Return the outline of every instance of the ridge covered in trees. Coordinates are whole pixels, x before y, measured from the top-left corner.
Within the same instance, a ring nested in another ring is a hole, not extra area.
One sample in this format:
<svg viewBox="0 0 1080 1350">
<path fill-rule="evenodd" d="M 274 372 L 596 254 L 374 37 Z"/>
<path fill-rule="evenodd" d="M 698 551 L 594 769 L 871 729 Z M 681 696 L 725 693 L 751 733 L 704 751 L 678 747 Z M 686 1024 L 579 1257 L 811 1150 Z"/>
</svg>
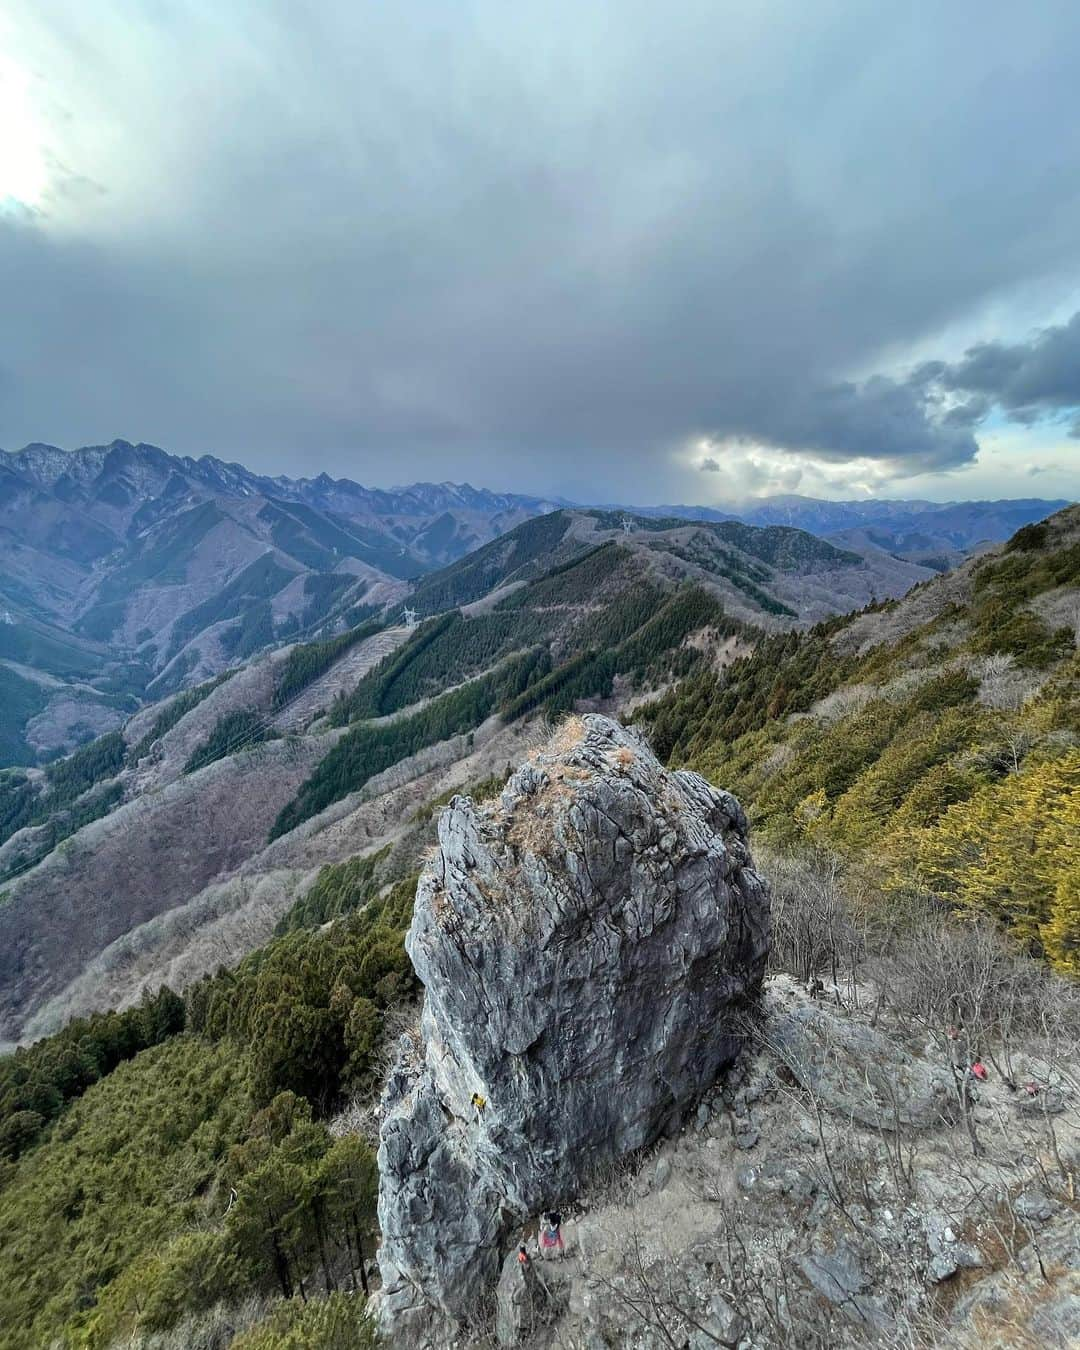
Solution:
<svg viewBox="0 0 1080 1350">
<path fill-rule="evenodd" d="M 761 639 L 752 654 L 717 673 L 700 670 L 639 714 L 661 756 L 697 769 L 741 797 L 759 834 L 776 844 L 823 846 L 855 863 L 872 858 L 875 873 L 888 892 L 937 900 L 963 913 L 990 915 L 1021 942 L 1063 971 L 1080 974 L 1080 527 L 1080 507 L 1021 530 L 1005 547 L 917 588 L 905 598 L 810 630 Z"/>
<path fill-rule="evenodd" d="M 330 721 L 349 728 L 275 820 L 270 838 L 276 838 L 364 785 L 375 775 L 425 748 L 456 735 L 471 733 L 493 713 L 508 721 L 538 712 L 553 716 L 569 710 L 580 700 L 610 698 L 618 675 L 637 682 L 684 673 L 700 656 L 683 645 L 691 634 L 706 628 L 719 637 L 745 632 L 745 626 L 729 618 L 716 598 L 690 584 L 669 591 L 640 577 L 637 561 L 623 550 L 605 544 L 522 588 L 491 610 L 471 617 L 456 609 L 422 624 L 408 642 L 389 655 L 331 708 Z M 633 568 L 631 585 L 623 569 Z"/>
<path fill-rule="evenodd" d="M 219 1302 L 265 1292 L 288 1299 L 240 1343 L 266 1347 L 293 1327 L 351 1336 L 350 1346 L 368 1343 L 358 1285 L 372 1256 L 377 1171 L 371 1147 L 356 1134 L 333 1135 L 328 1116 L 353 1090 L 370 1090 L 386 1011 L 416 990 L 402 941 L 411 913 L 416 875 L 380 887 L 378 876 L 385 854 L 352 860 L 336 878 L 324 872 L 269 943 L 235 967 L 205 978 L 180 997 L 165 988 L 129 1011 L 95 1015 L 0 1061 L 0 1274 L 5 1286 L 5 1347 L 32 1350 L 57 1338 L 99 1350 L 199 1318 Z"/>
</svg>

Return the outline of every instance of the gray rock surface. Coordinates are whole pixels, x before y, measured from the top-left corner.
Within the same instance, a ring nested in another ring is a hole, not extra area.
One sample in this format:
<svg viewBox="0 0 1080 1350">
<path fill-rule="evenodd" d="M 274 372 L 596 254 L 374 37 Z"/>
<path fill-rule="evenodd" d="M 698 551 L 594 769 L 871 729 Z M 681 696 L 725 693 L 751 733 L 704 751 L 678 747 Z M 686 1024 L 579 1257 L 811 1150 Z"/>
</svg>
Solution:
<svg viewBox="0 0 1080 1350">
<path fill-rule="evenodd" d="M 496 1296 L 496 1338 L 501 1346 L 516 1346 L 564 1313 L 569 1303 L 571 1291 L 571 1276 L 556 1262 L 541 1262 L 533 1255 L 525 1266 L 519 1262 L 516 1248 L 512 1248 L 504 1261 Z"/>
<path fill-rule="evenodd" d="M 928 1275 L 933 1282 L 938 1283 L 949 1278 L 962 1269 L 979 1268 L 984 1262 L 978 1249 L 962 1240 L 947 1215 L 937 1212 L 930 1212 L 923 1217 L 923 1224 L 930 1256 Z"/>
<path fill-rule="evenodd" d="M 1019 1097 L 1016 1102 L 1016 1109 L 1019 1115 L 1037 1117 L 1059 1115 L 1065 1110 L 1066 1105 L 1064 1095 L 1058 1088 L 1043 1088 L 1037 1095 Z"/>
<path fill-rule="evenodd" d="M 481 807 L 455 797 L 439 821 L 439 851 L 422 872 L 407 949 L 426 991 L 420 1052 L 404 1056 L 387 1083 L 380 1147 L 381 1320 L 400 1343 L 449 1344 L 467 1321 L 490 1305 L 511 1227 L 550 1205 L 566 1205 L 598 1166 L 646 1146 L 687 1118 L 739 1047 L 737 1008 L 761 983 L 767 946 L 768 898 L 747 851 L 745 818 L 737 801 L 689 772 L 668 773 L 634 734 L 602 716 L 567 722 L 547 749 L 514 773 L 498 801 Z"/>
<path fill-rule="evenodd" d="M 820 1003 L 771 1010 L 764 1032 L 765 1041 L 798 1080 L 826 1110 L 868 1127 L 883 1129 L 932 1129 L 955 1119 L 957 1112 L 955 1091 L 946 1072 L 908 1054 L 896 1040 L 862 1022 L 838 1014 Z"/>
<path fill-rule="evenodd" d="M 719 1345 L 734 1350 L 749 1332 L 749 1325 L 724 1298 L 716 1295 L 708 1303 L 708 1315 L 702 1327 L 690 1336 L 690 1350 L 707 1350 L 713 1346 Z"/>
<path fill-rule="evenodd" d="M 889 1322 L 885 1308 L 881 1300 L 863 1292 L 871 1283 L 860 1262 L 858 1254 L 849 1243 L 842 1241 L 830 1252 L 814 1251 L 798 1259 L 798 1265 L 814 1289 L 854 1321 L 882 1331 L 888 1328 Z"/>
</svg>

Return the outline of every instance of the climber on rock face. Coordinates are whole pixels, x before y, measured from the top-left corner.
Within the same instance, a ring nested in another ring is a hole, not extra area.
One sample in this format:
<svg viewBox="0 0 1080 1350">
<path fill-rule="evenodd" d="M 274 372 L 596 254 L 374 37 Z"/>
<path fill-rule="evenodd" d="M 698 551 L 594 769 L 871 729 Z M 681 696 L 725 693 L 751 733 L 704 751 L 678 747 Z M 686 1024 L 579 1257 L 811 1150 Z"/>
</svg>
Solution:
<svg viewBox="0 0 1080 1350">
<path fill-rule="evenodd" d="M 560 1257 L 566 1252 L 561 1232 L 561 1214 L 555 1211 L 547 1213 L 544 1217 L 544 1224 L 541 1229 L 540 1238 L 540 1250 L 543 1257 L 557 1253 Z"/>
<path fill-rule="evenodd" d="M 478 1121 L 482 1119 L 482 1115 L 487 1103 L 485 1098 L 475 1091 L 471 1098 L 471 1104 L 475 1110 Z"/>
</svg>

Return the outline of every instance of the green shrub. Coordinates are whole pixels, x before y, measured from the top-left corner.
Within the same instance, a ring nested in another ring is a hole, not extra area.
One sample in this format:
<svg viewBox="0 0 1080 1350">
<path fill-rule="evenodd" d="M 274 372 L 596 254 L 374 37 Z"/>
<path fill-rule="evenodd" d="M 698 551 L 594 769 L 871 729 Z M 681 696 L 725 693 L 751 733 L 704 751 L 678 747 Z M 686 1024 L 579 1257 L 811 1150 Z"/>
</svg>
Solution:
<svg viewBox="0 0 1080 1350">
<path fill-rule="evenodd" d="M 270 727 L 259 713 L 250 709 L 240 709 L 222 715 L 208 736 L 190 755 L 184 766 L 184 773 L 193 773 L 222 758 L 248 750 L 261 743 L 280 735 Z"/>
</svg>

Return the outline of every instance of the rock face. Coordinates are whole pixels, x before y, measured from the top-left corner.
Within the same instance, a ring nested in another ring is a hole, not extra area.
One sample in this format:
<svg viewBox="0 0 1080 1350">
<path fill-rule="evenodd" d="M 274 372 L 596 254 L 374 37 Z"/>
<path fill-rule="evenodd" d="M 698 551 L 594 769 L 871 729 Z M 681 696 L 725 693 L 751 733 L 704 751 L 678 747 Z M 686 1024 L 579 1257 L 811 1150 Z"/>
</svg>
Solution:
<svg viewBox="0 0 1080 1350">
<path fill-rule="evenodd" d="M 593 1170 L 678 1128 L 738 1049 L 736 1006 L 761 984 L 768 941 L 768 897 L 748 855 L 745 817 L 737 801 L 690 772 L 667 773 L 636 735 L 602 716 L 568 721 L 547 749 L 514 773 L 498 801 L 477 807 L 469 798 L 454 798 L 439 822 L 439 850 L 421 875 L 407 949 L 426 991 L 420 1045 L 405 1053 L 387 1083 L 379 1157 L 383 1324 L 399 1342 L 446 1345 L 490 1304 L 509 1234 L 532 1214 L 570 1202 Z"/>
<path fill-rule="evenodd" d="M 828 1006 L 802 1004 L 790 1010 L 766 998 L 765 1041 L 790 1070 L 796 1079 L 825 1109 L 872 1129 L 926 1129 L 952 1122 L 957 1116 L 956 1093 L 947 1073 L 910 1055 L 893 1039 L 867 1025 L 838 1016 Z"/>
</svg>

